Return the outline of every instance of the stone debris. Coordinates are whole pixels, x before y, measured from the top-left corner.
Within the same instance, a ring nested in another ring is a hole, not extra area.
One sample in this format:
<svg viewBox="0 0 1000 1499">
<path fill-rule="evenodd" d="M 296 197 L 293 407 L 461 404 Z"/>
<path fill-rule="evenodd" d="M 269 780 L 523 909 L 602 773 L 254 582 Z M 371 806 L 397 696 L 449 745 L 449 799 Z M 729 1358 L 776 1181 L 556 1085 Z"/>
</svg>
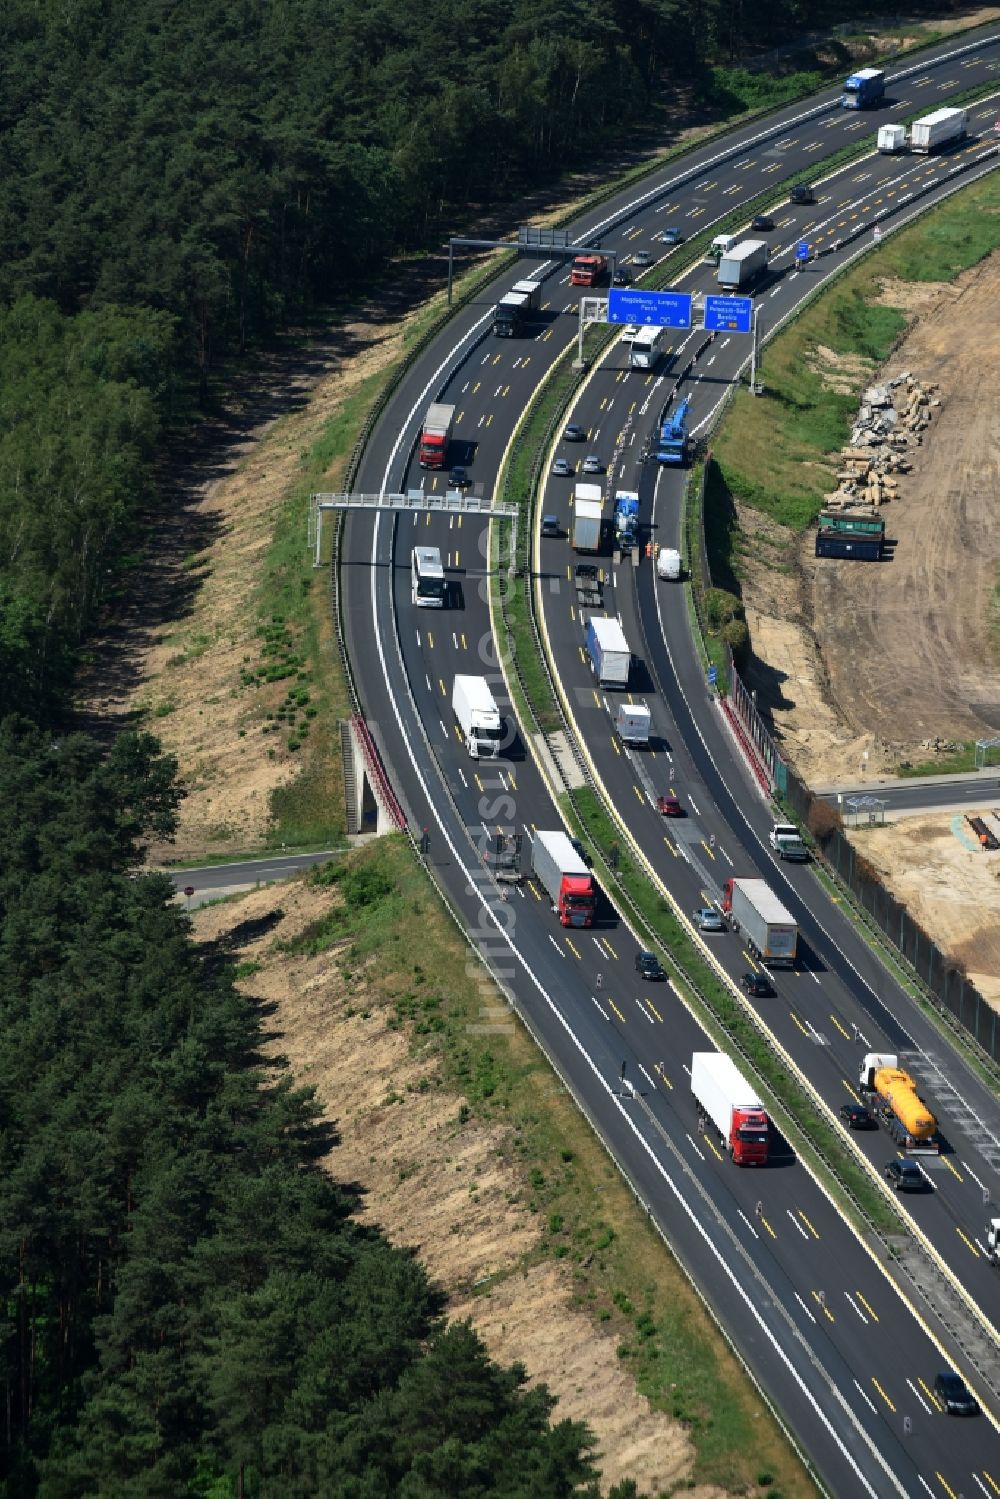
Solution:
<svg viewBox="0 0 1000 1499">
<path fill-rule="evenodd" d="M 909 450 L 921 445 L 934 409 L 941 406 L 937 384 L 919 382 L 909 370 L 883 383 L 871 386 L 864 392 L 849 442 L 840 452 L 837 473 L 838 489 L 825 496 L 826 508 L 833 510 L 868 508 L 873 510 L 899 495 L 899 476 L 912 472 Z"/>
</svg>

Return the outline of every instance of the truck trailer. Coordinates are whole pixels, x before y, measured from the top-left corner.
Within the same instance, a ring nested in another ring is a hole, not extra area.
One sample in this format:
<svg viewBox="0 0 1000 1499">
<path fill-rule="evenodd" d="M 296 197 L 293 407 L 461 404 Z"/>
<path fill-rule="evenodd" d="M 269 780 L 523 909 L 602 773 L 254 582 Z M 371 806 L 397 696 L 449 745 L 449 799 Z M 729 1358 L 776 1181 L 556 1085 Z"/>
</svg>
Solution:
<svg viewBox="0 0 1000 1499">
<path fill-rule="evenodd" d="M 498 758 L 503 732 L 503 721 L 489 685 L 483 677 L 456 675 L 453 685 L 452 706 L 464 743 L 471 759 Z"/>
<path fill-rule="evenodd" d="M 693 1053 L 691 1068 L 691 1089 L 700 1112 L 716 1129 L 734 1163 L 743 1166 L 766 1166 L 768 1155 L 769 1120 L 763 1105 L 752 1088 L 729 1057 L 717 1052 Z"/>
<path fill-rule="evenodd" d="M 622 628 L 617 619 L 594 615 L 589 618 L 586 626 L 585 645 L 594 675 L 601 686 L 627 688 L 631 666 L 631 653 Z"/>
<path fill-rule="evenodd" d="M 531 859 L 532 873 L 545 891 L 563 926 L 589 927 L 594 923 L 595 895 L 592 874 L 563 831 L 537 831 L 532 842 Z"/>
<path fill-rule="evenodd" d="M 540 283 L 528 280 L 517 281 L 514 286 L 496 305 L 494 312 L 493 332 L 495 336 L 512 337 L 521 336 L 540 307 L 542 289 Z"/>
<path fill-rule="evenodd" d="M 858 110 L 875 107 L 882 102 L 885 92 L 885 71 L 874 68 L 864 68 L 853 74 L 846 80 L 841 98 L 841 107 Z"/>
<path fill-rule="evenodd" d="M 966 134 L 968 118 L 966 110 L 958 108 L 942 108 L 912 123 L 910 137 L 910 150 L 920 154 L 928 154 L 939 147 L 964 138 Z"/>
<path fill-rule="evenodd" d="M 456 407 L 452 404 L 433 403 L 429 408 L 423 424 L 419 446 L 419 463 L 422 468 L 441 469 L 447 465 L 448 447 L 451 439 Z"/>
<path fill-rule="evenodd" d="M 620 738 L 624 743 L 639 747 L 645 747 L 649 742 L 651 718 L 651 712 L 647 705 L 620 703 L 615 716 L 615 727 Z"/>
<path fill-rule="evenodd" d="M 575 487 L 572 538 L 573 549 L 578 552 L 600 552 L 602 543 L 603 521 L 603 493 L 600 485 L 579 482 Z"/>
<path fill-rule="evenodd" d="M 655 456 L 658 463 L 667 464 L 686 465 L 690 455 L 690 441 L 686 423 L 691 397 L 686 397 L 672 413 L 667 405 L 661 414 L 660 433 Z"/>
<path fill-rule="evenodd" d="M 769 248 L 766 242 L 761 240 L 743 240 L 720 257 L 717 276 L 719 286 L 726 290 L 741 291 L 753 285 L 768 267 Z"/>
<path fill-rule="evenodd" d="M 885 538 L 885 520 L 871 515 L 846 512 L 824 513 L 819 516 L 819 526 L 823 529 L 858 536 L 874 536 Z"/>
<path fill-rule="evenodd" d="M 880 127 L 877 136 L 877 148 L 880 153 L 887 154 L 897 154 L 905 151 L 907 147 L 907 133 L 904 125 L 896 124 L 888 124 Z"/>
<path fill-rule="evenodd" d="M 859 1076 L 859 1088 L 871 1101 L 879 1119 L 899 1145 L 910 1153 L 939 1154 L 938 1126 L 936 1118 L 919 1097 L 916 1081 L 909 1073 L 899 1067 L 897 1054 L 869 1053 L 862 1059 Z"/>
<path fill-rule="evenodd" d="M 730 878 L 724 883 L 721 909 L 731 928 L 745 938 L 748 948 L 769 967 L 795 967 L 798 931 L 794 919 L 762 878 Z"/>
</svg>

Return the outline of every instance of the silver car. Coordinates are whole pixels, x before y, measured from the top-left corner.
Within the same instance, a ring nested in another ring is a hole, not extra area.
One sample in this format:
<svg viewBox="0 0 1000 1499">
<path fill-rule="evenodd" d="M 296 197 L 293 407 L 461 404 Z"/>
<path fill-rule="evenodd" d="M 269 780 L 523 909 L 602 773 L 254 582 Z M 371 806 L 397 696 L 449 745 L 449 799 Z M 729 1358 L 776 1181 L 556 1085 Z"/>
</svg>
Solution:
<svg viewBox="0 0 1000 1499">
<path fill-rule="evenodd" d="M 701 932 L 721 932 L 726 930 L 725 924 L 719 912 L 712 906 L 696 909 L 695 916 L 698 927 Z"/>
<path fill-rule="evenodd" d="M 597 455 L 591 454 L 584 459 L 582 467 L 582 473 L 590 475 L 598 475 L 603 473 L 603 464 Z"/>
</svg>

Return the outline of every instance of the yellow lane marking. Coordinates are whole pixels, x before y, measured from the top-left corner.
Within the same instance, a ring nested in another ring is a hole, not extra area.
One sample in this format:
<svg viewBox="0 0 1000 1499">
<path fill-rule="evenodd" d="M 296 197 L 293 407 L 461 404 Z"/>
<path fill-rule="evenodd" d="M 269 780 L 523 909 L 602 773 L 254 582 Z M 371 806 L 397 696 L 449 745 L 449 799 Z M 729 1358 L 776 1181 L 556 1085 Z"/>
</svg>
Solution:
<svg viewBox="0 0 1000 1499">
<path fill-rule="evenodd" d="M 963 1178 L 957 1170 L 949 1158 L 946 1156 L 942 1158 L 949 1169 L 959 1182 L 963 1182 Z"/>
<path fill-rule="evenodd" d="M 649 999 L 645 998 L 643 1002 L 656 1019 L 662 1023 L 663 1017 Z"/>
<path fill-rule="evenodd" d="M 871 1383 L 886 1403 L 891 1411 L 895 1414 L 896 1407 L 877 1379 L 872 1375 Z"/>
<path fill-rule="evenodd" d="M 813 1234 L 814 1238 L 818 1240 L 820 1236 L 815 1228 L 805 1213 L 800 1209 L 798 1210 L 798 1215 L 809 1230 Z"/>
<path fill-rule="evenodd" d="M 808 1031 L 806 1028 L 798 1018 L 794 1011 L 789 1013 L 793 1021 L 800 1030 L 803 1035 L 808 1036 Z"/>
<path fill-rule="evenodd" d="M 716 1156 L 719 1161 L 722 1162 L 723 1156 L 713 1140 L 706 1134 L 702 1136 L 706 1143 Z"/>
<path fill-rule="evenodd" d="M 835 1015 L 831 1013 L 830 1017 L 836 1027 L 846 1039 L 850 1039 L 850 1035 L 843 1025 L 839 1021 Z"/>
<path fill-rule="evenodd" d="M 446 696 L 446 690 L 445 685 L 442 679 L 439 679 L 439 685 L 442 696 Z"/>
<path fill-rule="evenodd" d="M 856 1290 L 854 1294 L 856 1298 L 865 1309 L 873 1321 L 877 1323 L 879 1319 L 877 1315 L 860 1291 Z"/>
<path fill-rule="evenodd" d="M 960 1228 L 956 1227 L 956 1232 L 976 1258 L 981 1258 L 980 1253 L 976 1246 Z"/>
<path fill-rule="evenodd" d="M 566 939 L 566 944 L 574 954 L 578 960 L 582 961 L 581 955 L 571 939 L 567 937 Z"/>
<path fill-rule="evenodd" d="M 633 783 L 633 789 L 637 797 L 641 801 L 639 802 L 644 804 L 645 800 L 643 794 L 639 788 Z"/>
<path fill-rule="evenodd" d="M 671 1083 L 664 1070 L 662 1064 L 656 1062 L 654 1069 L 666 1087 L 673 1091 L 673 1084 Z"/>
<path fill-rule="evenodd" d="M 608 1003 L 622 1022 L 627 1024 L 625 1016 L 615 1002 L 609 996 L 605 996 Z"/>
<path fill-rule="evenodd" d="M 611 740 L 613 748 L 618 755 L 621 755 L 621 750 L 616 739 L 613 736 Z"/>
<path fill-rule="evenodd" d="M 939 1471 L 935 1470 L 935 1475 L 948 1496 L 952 1499 L 958 1499 L 958 1497 Z"/>
</svg>

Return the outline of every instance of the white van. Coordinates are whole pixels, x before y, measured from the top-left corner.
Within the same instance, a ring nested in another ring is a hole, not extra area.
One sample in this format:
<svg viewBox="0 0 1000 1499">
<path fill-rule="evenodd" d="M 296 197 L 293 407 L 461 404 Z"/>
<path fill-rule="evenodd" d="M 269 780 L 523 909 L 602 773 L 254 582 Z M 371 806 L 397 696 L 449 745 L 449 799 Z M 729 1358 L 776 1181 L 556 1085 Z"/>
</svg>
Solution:
<svg viewBox="0 0 1000 1499">
<path fill-rule="evenodd" d="M 740 236 L 731 234 L 720 234 L 713 239 L 706 254 L 706 259 L 717 264 L 723 255 L 727 254 L 740 241 Z"/>
</svg>

